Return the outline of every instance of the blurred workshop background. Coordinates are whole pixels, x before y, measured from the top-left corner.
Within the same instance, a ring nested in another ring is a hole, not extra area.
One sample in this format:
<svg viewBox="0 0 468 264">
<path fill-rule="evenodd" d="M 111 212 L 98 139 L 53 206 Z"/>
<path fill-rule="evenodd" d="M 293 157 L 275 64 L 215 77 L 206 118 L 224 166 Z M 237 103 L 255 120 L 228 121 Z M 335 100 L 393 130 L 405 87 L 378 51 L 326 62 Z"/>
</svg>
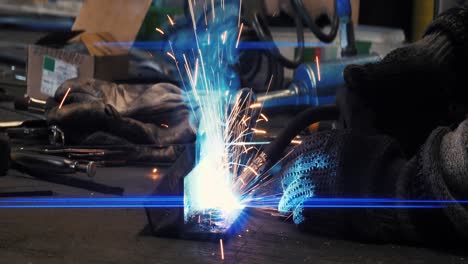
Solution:
<svg viewBox="0 0 468 264">
<path fill-rule="evenodd" d="M 48 32 L 70 31 L 83 3 L 83 0 L 0 0 L 0 6 L 1 44 L 0 57 L 2 61 L 2 89 L 8 89 L 10 94 L 17 96 L 22 94 L 26 84 L 26 74 L 25 70 L 27 45 L 32 44 Z M 387 1 L 353 0 L 353 20 L 358 25 L 355 32 L 357 49 L 359 54 L 378 53 L 383 56 L 387 54 L 392 49 L 421 38 L 425 28 L 430 22 L 434 15 L 453 5 L 455 0 L 432 1 L 420 0 L 407 1 L 403 0 Z M 161 0 L 154 0 L 149 8 L 135 40 L 140 41 L 152 41 L 161 39 L 160 34 L 153 29 L 163 27 L 168 14 L 175 17 L 184 13 L 184 1 L 178 0 L 167 1 Z M 274 40 L 280 43 L 296 41 L 296 35 L 294 30 L 290 30 L 294 25 L 294 21 L 283 12 L 275 7 L 275 1 L 266 1 L 268 7 L 266 11 Z M 339 37 L 332 44 L 320 50 L 316 48 L 306 48 L 305 55 L 305 61 L 313 61 L 316 52 L 320 52 L 322 61 L 339 57 Z M 286 58 L 292 58 L 297 51 L 293 46 L 286 47 L 279 45 L 280 49 Z M 305 39 L 308 43 L 318 40 L 310 31 L 305 31 Z M 292 77 L 291 71 L 286 69 L 286 77 Z M 323 3 L 324 9 L 330 3 Z M 321 23 L 326 24 L 326 16 Z M 15 89 L 9 89 L 13 84 Z M 137 44 L 134 49 L 139 49 Z"/>
<path fill-rule="evenodd" d="M 166 172 L 187 164 L 179 163 L 181 155 L 193 149 L 179 147 L 194 141 L 194 131 L 188 129 L 186 117 L 173 123 L 165 122 L 163 115 L 171 115 L 183 108 L 179 94 L 185 80 L 173 63 L 184 59 L 181 50 L 188 45 L 193 45 L 192 28 L 187 2 L 182 0 L 0 0 L 0 129 L 8 134 L 8 152 L 0 145 L 0 156 L 12 164 L 0 164 L 0 190 L 0 195 L 11 196 L 97 197 L 150 195 L 158 188 Z M 339 15 L 343 20 L 338 33 L 337 14 L 333 14 L 333 0 L 304 0 L 303 14 L 314 18 L 313 25 L 299 25 L 292 9 L 301 13 L 282 0 L 243 0 L 243 12 L 252 25 L 246 26 L 239 39 L 241 50 L 237 62 L 232 66 L 242 87 L 251 88 L 265 115 L 258 119 L 263 121 L 252 134 L 256 145 L 271 143 L 304 108 L 335 104 L 336 88 L 344 85 L 343 70 L 348 65 L 378 61 L 392 51 L 420 40 L 434 17 L 449 8 L 464 2 L 459 0 L 351 0 L 352 11 Z M 220 256 L 218 245 L 153 237 L 150 228 L 154 228 L 149 211 L 125 208 L 105 211 L 85 209 L 67 211 L 63 214 L 53 209 L 23 210 L 0 209 L 0 263 L 46 263 L 219 263 Z M 225 247 L 227 263 L 466 263 L 466 253 L 437 250 L 418 246 L 369 244 L 301 233 L 292 225 L 253 213 L 254 220 Z M 64 111 L 56 113 L 66 103 L 85 103 L 107 100 L 99 110 L 105 116 L 78 113 L 69 120 L 61 116 Z M 338 121 L 315 123 L 284 144 L 284 149 L 321 130 L 336 130 Z M 67 98 L 71 88 L 63 87 L 63 83 L 76 77 L 104 80 L 68 84 L 79 92 Z M 34 146 L 38 137 L 49 147 L 24 154 L 24 148 Z M 105 149 L 65 148 L 70 144 L 87 146 L 105 141 Z M 54 169 L 68 177 L 43 177 Z M 122 123 L 106 126 L 109 115 Z M 128 97 L 141 99 L 128 106 Z M 93 125 L 106 132 L 86 130 Z M 40 159 L 52 153 L 60 158 Z M 70 165 L 69 159 L 87 161 Z M 147 110 L 156 120 L 142 116 Z M 64 127 L 48 126 L 54 122 L 61 123 Z M 76 121 L 90 120 L 91 124 L 84 125 Z M 112 142 L 127 144 L 113 148 Z M 316 82 L 314 72 L 323 82 Z M 141 96 L 148 90 L 148 100 Z M 33 175 L 36 170 L 43 175 Z"/>
</svg>

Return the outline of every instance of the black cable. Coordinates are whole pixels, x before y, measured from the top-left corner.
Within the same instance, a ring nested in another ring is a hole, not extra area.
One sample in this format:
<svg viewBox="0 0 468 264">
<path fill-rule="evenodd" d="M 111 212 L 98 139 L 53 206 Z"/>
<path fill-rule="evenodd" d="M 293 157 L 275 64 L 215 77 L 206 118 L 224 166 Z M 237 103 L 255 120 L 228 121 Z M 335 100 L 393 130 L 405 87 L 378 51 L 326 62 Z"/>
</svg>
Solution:
<svg viewBox="0 0 468 264">
<path fill-rule="evenodd" d="M 339 116 L 339 109 L 335 106 L 324 106 L 322 107 L 312 107 L 307 109 L 302 112 L 291 122 L 285 128 L 274 141 L 258 154 L 254 160 L 248 165 L 253 170 L 245 170 L 239 177 L 240 179 L 244 178 L 247 179 L 252 178 L 254 179 L 249 185 L 249 189 L 245 192 L 249 192 L 262 181 L 266 181 L 271 178 L 271 175 L 266 172 L 274 166 L 283 156 L 284 151 L 294 138 L 311 124 L 323 121 L 337 120 Z"/>
<path fill-rule="evenodd" d="M 0 133 L 0 176 L 6 176 L 8 172 L 10 165 L 10 157 L 11 147 L 10 140 L 7 134 L 5 133 Z"/>
<path fill-rule="evenodd" d="M 300 18 L 304 21 L 307 26 L 314 34 L 319 40 L 326 43 L 330 43 L 334 41 L 337 35 L 339 28 L 339 18 L 336 9 L 336 3 L 334 3 L 334 9 L 335 11 L 332 19 L 331 20 L 331 28 L 330 33 L 326 34 L 319 28 L 315 22 L 314 18 L 310 17 L 303 3 L 303 0 L 291 0 L 293 8 Z"/>
<path fill-rule="evenodd" d="M 18 55 L 14 54 L 10 52 L 0 52 L 0 61 L 2 64 L 6 64 L 13 65 L 21 67 L 26 67 L 27 61 L 27 60 L 26 56 Z"/>
<path fill-rule="evenodd" d="M 282 85 L 282 81 L 284 77 L 283 67 L 275 57 L 271 56 L 269 51 L 260 48 L 258 49 L 241 49 L 239 52 L 239 58 L 238 63 L 234 66 L 240 77 L 243 87 L 252 87 L 257 92 L 265 92 L 269 86 L 270 81 L 272 74 L 275 80 L 274 80 L 270 87 L 270 90 L 274 90 L 283 89 Z M 243 42 L 258 42 L 260 40 L 257 34 L 250 26 L 250 22 L 251 21 L 242 16 L 241 21 L 245 26 L 240 41 Z"/>
<path fill-rule="evenodd" d="M 50 190 L 46 190 L 42 191 L 26 191 L 6 192 L 0 192 L 0 198 L 5 198 L 24 197 L 35 197 L 50 196 L 54 196 L 54 192 Z"/>
<path fill-rule="evenodd" d="M 287 124 L 287 126 L 278 136 L 263 152 L 268 156 L 268 164 L 272 166 L 281 158 L 284 151 L 291 142 L 299 133 L 305 129 L 311 124 L 323 121 L 337 120 L 339 116 L 339 110 L 337 106 L 324 106 L 320 107 L 311 107 L 305 110 L 298 115 L 292 121 Z"/>
<path fill-rule="evenodd" d="M 304 50 L 304 33 L 303 24 L 300 16 L 295 15 L 294 18 L 296 26 L 297 39 L 298 49 L 298 53 L 295 58 L 291 60 L 283 56 L 280 51 L 276 45 L 272 45 L 272 47 L 269 51 L 271 55 L 277 59 L 284 67 L 294 69 L 298 67 L 303 62 Z M 271 31 L 261 15 L 257 11 L 252 17 L 251 26 L 257 34 L 260 40 L 265 42 L 272 43 L 274 42 Z"/>
</svg>

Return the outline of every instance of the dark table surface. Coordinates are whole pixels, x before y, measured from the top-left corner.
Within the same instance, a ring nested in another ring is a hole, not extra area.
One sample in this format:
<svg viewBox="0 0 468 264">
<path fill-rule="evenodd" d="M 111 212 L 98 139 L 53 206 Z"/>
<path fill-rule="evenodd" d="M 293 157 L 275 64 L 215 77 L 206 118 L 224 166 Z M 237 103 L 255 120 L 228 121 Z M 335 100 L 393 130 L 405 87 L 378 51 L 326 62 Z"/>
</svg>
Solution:
<svg viewBox="0 0 468 264">
<path fill-rule="evenodd" d="M 220 255 L 220 247 L 218 243 L 180 240 L 152 236 L 143 231 L 147 223 L 143 209 L 0 209 L 0 263 L 222 263 Z M 468 263 L 468 253 L 464 256 L 433 249 L 393 245 L 365 244 L 316 236 L 299 232 L 293 225 L 263 212 L 252 211 L 243 232 L 224 243 L 225 255 L 224 263 Z M 155 189 L 165 170 L 160 168 L 161 173 L 156 180 L 152 179 L 150 167 L 100 169 L 94 180 L 101 183 L 124 187 L 126 196 L 148 195 Z M 104 195 L 76 188 L 41 181 L 12 170 L 8 176 L 0 179 L 0 192 L 11 191 L 52 190 L 56 197 L 103 197 Z"/>
<path fill-rule="evenodd" d="M 368 244 L 316 236 L 299 232 L 294 225 L 260 211 L 252 211 L 243 231 L 224 243 L 225 261 L 221 260 L 219 243 L 171 239 L 152 236 L 143 231 L 148 222 L 143 209 L 0 209 L 0 263 L 238 263 L 468 263 L 468 250 L 458 250 L 454 253 L 441 250 L 388 244 L 384 245 Z M 158 184 L 166 169 L 160 168 L 160 175 L 155 180 L 151 176 L 152 167 L 127 167 L 99 169 L 94 181 L 101 183 L 125 188 L 125 196 L 142 196 L 151 194 Z M 0 178 L 0 192 L 50 190 L 54 192 L 55 197 L 104 197 L 105 195 L 73 187 L 42 181 L 15 171 L 10 171 L 8 176 Z M 15 113 L 5 109 L 11 108 L 11 104 L 2 104 L 0 110 L 0 121 L 11 121 L 31 118 L 27 115 Z M 0 35 L 5 38 L 15 36 L 17 40 L 28 43 L 37 38 L 38 33 L 0 31 Z"/>
<path fill-rule="evenodd" d="M 147 220 L 143 209 L 0 209 L 0 263 L 468 263 L 468 250 L 458 249 L 454 252 L 418 247 L 389 244 L 385 245 L 368 244 L 316 236 L 299 232 L 294 225 L 264 212 L 251 211 L 246 225 L 241 232 L 224 242 L 225 260 L 221 260 L 219 243 L 182 240 L 151 236 L 145 229 Z M 125 196 L 149 196 L 157 187 L 168 168 L 160 167 L 156 178 L 152 172 L 153 166 L 146 167 L 132 167 L 100 168 L 93 181 L 97 183 L 123 187 Z M 0 178 L 0 192 L 42 191 L 49 190 L 53 191 L 55 197 L 110 197 L 100 193 L 40 180 L 11 169 L 8 176 Z M 30 118 L 23 115 L 0 109 L 1 119 L 10 121 Z M 73 177 L 89 180 L 83 175 L 77 175 Z"/>
<path fill-rule="evenodd" d="M 151 236 L 143 230 L 148 223 L 143 209 L 0 209 L 0 263 L 222 263 L 219 243 L 182 240 Z M 468 263 L 468 253 L 464 255 L 446 252 L 440 250 L 394 245 L 363 244 L 356 242 L 319 237 L 299 232 L 294 225 L 260 211 L 253 211 L 241 233 L 224 242 L 225 258 L 224 263 Z M 152 179 L 150 167 L 100 169 L 95 178 L 96 182 L 125 187 L 125 196 L 148 195 L 155 189 L 165 170 L 160 168 L 161 173 L 156 180 Z M 103 195 L 80 189 L 41 181 L 12 170 L 8 176 L 0 179 L 0 191 L 51 190 L 55 193 L 55 197 L 103 197 Z"/>
</svg>

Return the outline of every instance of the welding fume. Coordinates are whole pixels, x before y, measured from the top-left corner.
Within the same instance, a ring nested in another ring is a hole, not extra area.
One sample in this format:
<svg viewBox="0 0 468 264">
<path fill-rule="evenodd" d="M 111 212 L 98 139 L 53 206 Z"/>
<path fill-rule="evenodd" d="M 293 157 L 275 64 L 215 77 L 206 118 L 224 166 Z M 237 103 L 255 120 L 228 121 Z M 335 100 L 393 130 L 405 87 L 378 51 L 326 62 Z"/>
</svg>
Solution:
<svg viewBox="0 0 468 264">
<path fill-rule="evenodd" d="M 395 48 L 384 54 L 362 49 L 358 40 L 359 0 L 258 0 L 188 0 L 182 2 L 180 15 L 165 15 L 163 24 L 155 29 L 157 36 L 150 46 L 136 41 L 129 54 L 132 80 L 104 80 L 76 77 L 61 83 L 52 96 L 42 103 L 46 120 L 37 126 L 46 129 L 40 140 L 47 140 L 50 126 L 60 132 L 60 141 L 46 147 L 17 144 L 26 137 L 15 128 L 6 129 L 6 158 L 13 167 L 28 171 L 37 163 L 61 166 L 53 161 L 71 164 L 68 168 L 93 173 L 103 167 L 163 163 L 172 165 L 149 197 L 179 197 L 179 206 L 156 207 L 148 205 L 145 210 L 151 231 L 156 235 L 211 240 L 230 237 L 246 224 L 252 211 L 259 209 L 296 225 L 301 231 L 367 242 L 426 243 L 466 243 L 468 239 L 468 92 L 463 66 L 468 57 L 468 5 L 460 4 L 435 16 L 421 39 Z M 85 46 L 64 41 L 64 48 L 85 51 Z M 284 28 L 293 39 L 283 41 L 277 39 Z M 294 51 L 286 54 L 284 47 Z"/>
</svg>

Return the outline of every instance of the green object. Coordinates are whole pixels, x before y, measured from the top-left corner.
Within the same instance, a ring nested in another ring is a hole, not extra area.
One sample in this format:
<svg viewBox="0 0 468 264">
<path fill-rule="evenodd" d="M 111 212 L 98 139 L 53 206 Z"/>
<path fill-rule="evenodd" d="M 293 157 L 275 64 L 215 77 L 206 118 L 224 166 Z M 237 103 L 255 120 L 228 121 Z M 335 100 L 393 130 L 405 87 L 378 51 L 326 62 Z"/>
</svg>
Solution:
<svg viewBox="0 0 468 264">
<path fill-rule="evenodd" d="M 305 48 L 304 51 L 304 62 L 311 62 L 315 61 L 316 52 L 316 48 Z M 295 52 L 295 53 L 296 58 L 298 54 L 298 50 L 296 47 Z"/>
<path fill-rule="evenodd" d="M 137 41 L 157 40 L 161 39 L 161 34 L 154 29 L 158 28 L 163 28 L 168 22 L 168 15 L 174 20 L 178 16 L 183 13 L 183 8 L 175 7 L 151 6 L 148 11 L 137 36 Z"/>
<path fill-rule="evenodd" d="M 356 41 L 356 45 L 357 51 L 359 55 L 363 55 L 370 54 L 370 51 L 372 46 L 372 42 L 362 41 Z"/>
<path fill-rule="evenodd" d="M 43 69 L 53 72 L 55 71 L 55 59 L 51 58 L 52 57 L 45 56 L 44 58 L 43 65 Z"/>
</svg>

